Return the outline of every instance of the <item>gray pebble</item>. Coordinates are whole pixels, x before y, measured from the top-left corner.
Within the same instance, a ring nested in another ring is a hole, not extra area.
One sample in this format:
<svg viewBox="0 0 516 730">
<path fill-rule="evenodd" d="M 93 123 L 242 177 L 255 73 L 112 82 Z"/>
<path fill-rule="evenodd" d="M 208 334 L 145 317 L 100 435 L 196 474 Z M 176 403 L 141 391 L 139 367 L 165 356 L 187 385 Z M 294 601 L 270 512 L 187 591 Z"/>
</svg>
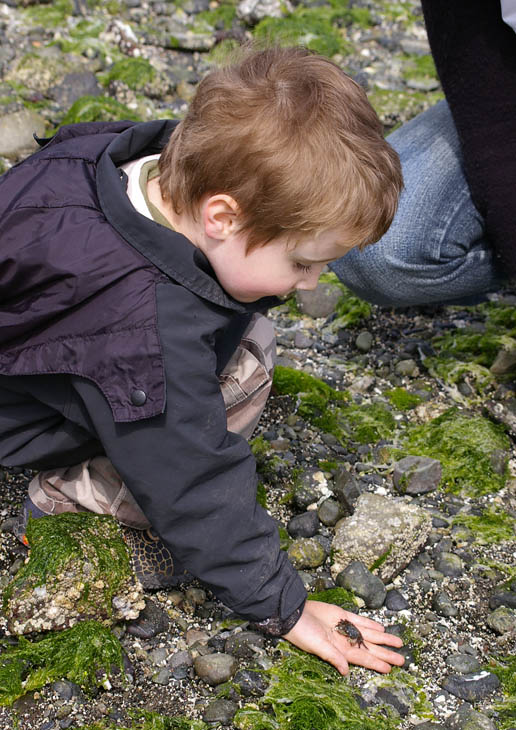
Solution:
<svg viewBox="0 0 516 730">
<path fill-rule="evenodd" d="M 436 613 L 442 616 L 449 617 L 457 616 L 458 608 L 453 603 L 449 595 L 444 591 L 440 591 L 433 596 L 432 607 Z"/>
<path fill-rule="evenodd" d="M 386 592 L 385 604 L 386 608 L 392 611 L 398 611 L 405 610 L 409 608 L 409 604 L 405 597 L 396 589 L 392 589 Z"/>
<path fill-rule="evenodd" d="M 489 601 L 489 607 L 494 610 L 501 606 L 504 606 L 509 608 L 516 609 L 516 592 L 508 591 L 506 592 L 501 592 L 492 594 Z"/>
<path fill-rule="evenodd" d="M 408 359 L 406 360 L 402 360 L 396 364 L 395 369 L 395 373 L 402 376 L 415 376 L 419 373 L 416 361 L 412 359 Z"/>
<path fill-rule="evenodd" d="M 257 653 L 253 647 L 259 648 L 263 648 L 265 644 L 265 637 L 260 633 L 249 631 L 241 631 L 231 635 L 226 641 L 225 646 L 225 652 L 239 658 L 253 658 Z"/>
<path fill-rule="evenodd" d="M 468 705 L 463 705 L 457 712 L 447 718 L 446 726 L 448 730 L 497 730 L 495 725 L 491 719 L 484 714 L 478 712 Z"/>
<path fill-rule="evenodd" d="M 341 507 L 338 501 L 332 498 L 325 499 L 318 508 L 317 513 L 320 521 L 327 526 L 334 526 L 341 516 L 343 516 Z"/>
<path fill-rule="evenodd" d="M 487 671 L 470 674 L 457 674 L 449 675 L 444 681 L 441 686 L 453 695 L 469 702 L 475 702 L 487 696 L 496 690 L 500 686 L 500 682 L 497 676 Z"/>
<path fill-rule="evenodd" d="M 412 690 L 401 686 L 394 686 L 382 687 L 376 692 L 376 699 L 381 702 L 385 703 L 395 708 L 401 717 L 405 717 L 409 714 L 412 702 L 414 698 Z"/>
<path fill-rule="evenodd" d="M 368 331 L 363 331 L 356 337 L 355 344 L 356 348 L 362 352 L 369 352 L 371 349 L 373 341 L 373 335 Z"/>
<path fill-rule="evenodd" d="M 265 692 L 268 686 L 268 682 L 265 676 L 259 672 L 247 669 L 243 669 L 238 671 L 237 671 L 233 678 L 233 683 L 238 686 L 242 695 L 246 697 L 258 696 L 262 696 Z"/>
<path fill-rule="evenodd" d="M 309 538 L 314 536 L 318 531 L 320 524 L 319 518 L 316 510 L 310 510 L 291 518 L 287 525 L 287 530 L 290 536 L 294 538 Z"/>
<path fill-rule="evenodd" d="M 450 577 L 458 577 L 462 575 L 464 571 L 464 567 L 463 562 L 459 556 L 450 552 L 443 551 L 437 555 L 434 564 L 435 569 L 442 573 L 444 575 Z"/>
<path fill-rule="evenodd" d="M 381 579 L 371 573 L 363 563 L 359 561 L 353 561 L 342 571 L 337 575 L 336 584 L 351 591 L 363 599 L 369 608 L 379 608 L 383 605 L 386 595 L 386 589 Z"/>
<path fill-rule="evenodd" d="M 145 607 L 136 620 L 128 622 L 127 627 L 127 633 L 139 638 L 148 639 L 153 637 L 160 633 L 166 632 L 170 625 L 170 620 L 168 615 L 165 610 L 160 607 L 150 599 L 146 599 Z"/>
<path fill-rule="evenodd" d="M 319 542 L 313 538 L 298 538 L 292 542 L 288 549 L 287 553 L 290 561 L 296 569 L 307 569 L 320 567 L 326 558 L 326 552 Z"/>
<path fill-rule="evenodd" d="M 446 660 L 446 665 L 459 674 L 469 674 L 477 672 L 481 669 L 481 664 L 476 658 L 467 654 L 458 653 L 449 656 Z"/>
<path fill-rule="evenodd" d="M 158 647 L 149 651 L 147 655 L 150 662 L 155 665 L 159 665 L 164 663 L 167 660 L 169 652 L 165 647 Z"/>
<path fill-rule="evenodd" d="M 172 671 L 168 668 L 164 667 L 154 674 L 152 675 L 151 680 L 154 684 L 156 684 L 164 686 L 168 685 L 173 675 Z"/>
<path fill-rule="evenodd" d="M 414 496 L 425 494 L 436 489 L 439 485 L 441 479 L 442 473 L 441 463 L 437 460 L 429 457 L 413 456 L 407 456 L 396 463 L 394 467 L 393 478 L 393 482 L 399 493 Z"/>
</svg>

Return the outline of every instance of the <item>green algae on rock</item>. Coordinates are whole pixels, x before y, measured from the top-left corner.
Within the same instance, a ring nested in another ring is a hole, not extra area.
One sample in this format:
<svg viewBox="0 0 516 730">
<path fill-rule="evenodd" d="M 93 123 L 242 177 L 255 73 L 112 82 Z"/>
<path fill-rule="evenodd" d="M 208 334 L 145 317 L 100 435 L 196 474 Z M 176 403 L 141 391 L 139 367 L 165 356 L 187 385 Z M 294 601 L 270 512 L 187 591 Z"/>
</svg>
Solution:
<svg viewBox="0 0 516 730">
<path fill-rule="evenodd" d="M 494 709 L 498 712 L 497 727 L 501 730 L 510 730 L 515 727 L 516 723 L 516 654 L 505 656 L 495 658 L 484 668 L 497 675 L 501 683 L 505 701 L 495 704 Z"/>
<path fill-rule="evenodd" d="M 76 100 L 65 115 L 61 120 L 60 125 L 72 124 L 80 122 L 109 121 L 117 121 L 121 119 L 133 121 L 140 121 L 139 115 L 113 98 L 104 96 L 94 96 L 86 95 Z"/>
<path fill-rule="evenodd" d="M 397 387 L 393 389 L 385 391 L 384 394 L 395 408 L 400 411 L 411 410 L 421 403 L 422 398 L 416 394 L 410 393 L 405 389 L 400 387 Z"/>
<path fill-rule="evenodd" d="M 493 544 L 505 541 L 513 540 L 516 536 L 516 520 L 509 514 L 503 510 L 492 506 L 480 515 L 458 514 L 453 519 L 453 525 L 462 525 L 469 529 L 474 534 L 476 543 L 481 544 Z"/>
<path fill-rule="evenodd" d="M 494 470 L 492 460 L 494 454 L 509 451 L 510 441 L 503 428 L 483 417 L 459 411 L 457 407 L 453 407 L 424 425 L 408 427 L 400 450 L 403 455 L 416 455 L 427 456 L 437 459 L 441 462 L 443 473 L 441 484 L 449 491 L 458 493 L 462 491 L 467 494 L 478 496 L 501 489 L 506 483 L 508 476 L 507 457 L 502 474 Z"/>
<path fill-rule="evenodd" d="M 144 606 L 142 587 L 132 571 L 129 554 L 118 524 L 113 517 L 88 513 L 64 513 L 28 520 L 26 534 L 30 549 L 29 558 L 3 593 L 3 607 L 7 617 L 9 632 L 16 634 L 67 628 L 82 620 L 94 619 L 108 623 L 136 618 Z"/>
<path fill-rule="evenodd" d="M 334 273 L 326 273 L 321 275 L 319 281 L 323 283 L 333 284 L 338 286 L 342 293 L 341 297 L 337 303 L 335 310 L 336 316 L 329 326 L 330 332 L 336 332 L 341 329 L 358 325 L 362 323 L 371 316 L 372 308 L 370 304 L 358 297 L 340 281 Z"/>
<path fill-rule="evenodd" d="M 86 621 L 64 631 L 55 632 L 38 641 L 31 642 L 21 636 L 16 646 L 5 646 L 0 656 L 0 705 L 10 705 L 17 699 L 27 693 L 59 679 L 66 679 L 79 685 L 87 691 L 104 685 L 113 671 L 123 674 L 123 655 L 121 645 L 114 635 L 103 625 L 95 621 Z"/>
<path fill-rule="evenodd" d="M 157 72 L 147 59 L 139 58 L 126 57 L 115 62 L 104 74 L 100 75 L 100 79 L 104 85 L 108 85 L 110 81 L 117 80 L 122 81 L 130 88 L 134 90 L 140 89 L 151 82 L 156 77 Z"/>
<path fill-rule="evenodd" d="M 313 600 L 337 605 L 346 610 L 352 611 L 356 611 L 357 605 L 354 594 L 346 589 L 341 587 L 337 587 L 313 593 L 308 594 L 307 600 Z"/>
<path fill-rule="evenodd" d="M 282 643 L 283 659 L 267 672 L 271 678 L 271 683 L 259 705 L 247 706 L 238 711 L 233 720 L 234 726 L 241 730 L 337 730 L 394 730 L 399 724 L 399 718 L 390 709 L 383 706 L 363 710 L 360 706 L 353 688 L 333 667 L 317 658 L 306 654 Z"/>
</svg>

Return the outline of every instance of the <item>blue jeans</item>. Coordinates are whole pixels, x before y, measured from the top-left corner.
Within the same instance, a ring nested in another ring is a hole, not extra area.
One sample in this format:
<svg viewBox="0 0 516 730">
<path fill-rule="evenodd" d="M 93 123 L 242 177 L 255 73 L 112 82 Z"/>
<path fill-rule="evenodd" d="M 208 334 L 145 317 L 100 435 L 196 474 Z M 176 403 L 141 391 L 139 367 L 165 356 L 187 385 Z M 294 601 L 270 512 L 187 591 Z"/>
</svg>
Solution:
<svg viewBox="0 0 516 730">
<path fill-rule="evenodd" d="M 405 186 L 396 216 L 390 229 L 380 240 L 362 251 L 355 249 L 333 263 L 331 267 L 341 280 L 360 297 L 383 306 L 404 306 L 431 303 L 451 303 L 472 304 L 485 300 L 485 294 L 497 290 L 503 283 L 503 278 L 495 268 L 492 250 L 485 236 L 483 219 L 473 204 L 463 171 L 459 141 L 447 103 L 442 101 L 391 134 L 388 140 L 397 151 L 402 163 Z"/>
</svg>

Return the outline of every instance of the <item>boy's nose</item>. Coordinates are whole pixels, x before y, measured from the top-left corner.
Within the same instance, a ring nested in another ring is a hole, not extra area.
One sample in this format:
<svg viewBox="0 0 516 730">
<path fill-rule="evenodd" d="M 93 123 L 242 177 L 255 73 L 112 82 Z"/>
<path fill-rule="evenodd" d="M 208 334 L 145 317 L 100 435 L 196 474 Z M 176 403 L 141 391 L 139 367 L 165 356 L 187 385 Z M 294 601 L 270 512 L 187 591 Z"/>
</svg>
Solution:
<svg viewBox="0 0 516 730">
<path fill-rule="evenodd" d="M 312 290 L 316 288 L 321 272 L 320 270 L 317 270 L 305 275 L 301 281 L 297 284 L 296 288 L 300 290 Z"/>
</svg>

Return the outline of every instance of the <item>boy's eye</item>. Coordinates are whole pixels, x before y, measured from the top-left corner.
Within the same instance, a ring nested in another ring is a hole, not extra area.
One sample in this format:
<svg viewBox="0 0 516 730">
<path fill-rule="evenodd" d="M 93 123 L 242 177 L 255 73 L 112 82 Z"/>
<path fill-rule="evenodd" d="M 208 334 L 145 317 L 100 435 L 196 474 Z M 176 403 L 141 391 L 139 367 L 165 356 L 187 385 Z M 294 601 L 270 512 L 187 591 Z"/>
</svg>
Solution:
<svg viewBox="0 0 516 730">
<path fill-rule="evenodd" d="M 295 267 L 305 273 L 309 273 L 311 269 L 311 266 L 309 265 L 304 265 L 297 262 L 295 263 Z"/>
</svg>

